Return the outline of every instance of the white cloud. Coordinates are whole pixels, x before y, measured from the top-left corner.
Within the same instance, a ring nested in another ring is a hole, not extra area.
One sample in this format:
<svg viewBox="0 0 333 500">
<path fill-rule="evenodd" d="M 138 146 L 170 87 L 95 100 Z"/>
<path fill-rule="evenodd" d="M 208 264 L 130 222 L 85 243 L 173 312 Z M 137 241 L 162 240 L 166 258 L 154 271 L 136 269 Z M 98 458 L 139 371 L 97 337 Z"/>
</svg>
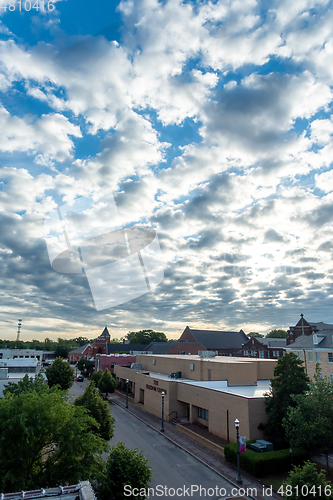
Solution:
<svg viewBox="0 0 333 500">
<path fill-rule="evenodd" d="M 12 116 L 5 108 L 0 107 L 0 127 L 2 131 L 0 139 L 0 150 L 6 152 L 11 152 L 18 151 L 38 155 L 38 163 L 47 164 L 51 161 L 63 161 L 72 157 L 73 143 L 69 136 L 82 137 L 79 127 L 70 123 L 68 119 L 62 115 L 56 114 L 43 115 L 39 118 L 33 119 L 31 116 L 23 118 Z"/>
</svg>

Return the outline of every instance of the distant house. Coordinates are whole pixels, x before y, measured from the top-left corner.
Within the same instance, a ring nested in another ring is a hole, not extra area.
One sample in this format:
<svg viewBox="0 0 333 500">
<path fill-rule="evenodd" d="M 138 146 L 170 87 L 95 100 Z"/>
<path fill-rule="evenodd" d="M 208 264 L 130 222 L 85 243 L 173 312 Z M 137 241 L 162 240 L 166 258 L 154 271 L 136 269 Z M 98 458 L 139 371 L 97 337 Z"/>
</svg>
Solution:
<svg viewBox="0 0 333 500">
<path fill-rule="evenodd" d="M 240 352 L 235 352 L 234 355 L 244 357 L 256 357 L 264 359 L 275 359 L 283 356 L 286 348 L 286 339 L 276 338 L 265 338 L 251 337 L 246 343 L 242 345 Z"/>
<path fill-rule="evenodd" d="M 290 327 L 287 343 L 286 352 L 293 352 L 303 361 L 306 372 L 312 378 L 315 372 L 316 363 L 320 363 L 323 376 L 326 376 L 333 381 L 333 325 L 320 322 L 307 322 L 302 313 L 301 318 L 295 327 Z"/>
<path fill-rule="evenodd" d="M 81 360 L 82 359 L 87 359 L 89 360 L 92 356 L 93 348 L 91 344 L 90 343 L 83 346 L 81 346 L 70 352 L 69 351 L 68 357 L 68 361 L 73 364 Z"/>
<path fill-rule="evenodd" d="M 201 330 L 192 329 L 187 326 L 179 339 L 167 352 L 167 354 L 180 354 L 184 353 L 189 354 L 198 354 L 198 351 L 205 350 L 214 351 L 216 354 L 226 356 L 232 356 L 234 352 L 239 351 L 241 347 L 248 339 L 243 330 L 237 331 L 223 331 Z M 190 347 L 191 351 L 187 352 Z"/>
</svg>

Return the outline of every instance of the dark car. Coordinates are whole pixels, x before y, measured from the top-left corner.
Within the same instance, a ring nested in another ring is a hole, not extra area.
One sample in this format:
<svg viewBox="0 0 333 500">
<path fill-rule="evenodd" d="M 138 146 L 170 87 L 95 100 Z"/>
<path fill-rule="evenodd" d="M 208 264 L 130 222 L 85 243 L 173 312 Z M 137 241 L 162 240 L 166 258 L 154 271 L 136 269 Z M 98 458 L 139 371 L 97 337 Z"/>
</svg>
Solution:
<svg viewBox="0 0 333 500">
<path fill-rule="evenodd" d="M 77 378 L 77 382 L 83 382 L 84 381 L 84 377 L 81 375 L 80 374 Z"/>
</svg>

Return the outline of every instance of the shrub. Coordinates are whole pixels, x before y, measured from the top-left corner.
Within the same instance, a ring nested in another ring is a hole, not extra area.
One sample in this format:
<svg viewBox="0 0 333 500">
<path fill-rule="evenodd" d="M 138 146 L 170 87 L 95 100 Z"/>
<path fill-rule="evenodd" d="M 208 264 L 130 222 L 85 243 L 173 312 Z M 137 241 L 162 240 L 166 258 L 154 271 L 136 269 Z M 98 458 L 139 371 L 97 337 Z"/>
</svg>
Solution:
<svg viewBox="0 0 333 500">
<path fill-rule="evenodd" d="M 290 470 L 291 468 L 290 454 L 289 449 L 260 453 L 253 451 L 247 447 L 246 453 L 240 453 L 240 467 L 255 477 L 261 477 L 272 474 L 276 474 Z M 227 461 L 236 465 L 237 463 L 237 443 L 230 443 L 224 447 L 224 454 Z M 307 453 L 300 449 L 293 449 L 293 464 L 301 464 L 308 457 Z M 254 441 L 249 441 L 247 445 L 251 443 Z"/>
</svg>

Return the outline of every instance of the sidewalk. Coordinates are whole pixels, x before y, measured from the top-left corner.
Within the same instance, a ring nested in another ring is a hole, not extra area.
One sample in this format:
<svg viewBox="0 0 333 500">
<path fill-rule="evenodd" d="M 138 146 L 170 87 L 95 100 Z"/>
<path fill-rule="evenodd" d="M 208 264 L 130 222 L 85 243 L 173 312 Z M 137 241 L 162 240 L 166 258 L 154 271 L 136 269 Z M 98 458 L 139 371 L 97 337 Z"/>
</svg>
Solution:
<svg viewBox="0 0 333 500">
<path fill-rule="evenodd" d="M 164 427 L 165 431 L 163 435 L 172 442 L 190 454 L 227 480 L 235 487 L 240 487 L 236 483 L 237 472 L 236 468 L 226 462 L 224 458 L 216 454 L 175 429 L 175 425 L 165 422 Z M 281 496 L 275 492 L 263 494 L 263 486 L 266 492 L 267 487 L 253 477 L 241 470 L 241 475 L 243 482 L 242 488 L 256 488 L 258 494 L 254 497 L 248 494 L 247 498 L 251 498 L 257 500 L 273 500 L 271 499 L 281 500 Z M 157 432 L 161 432 L 161 419 L 154 416 L 139 408 L 128 399 L 128 411 L 133 415 L 145 423 Z M 113 394 L 111 402 L 121 407 L 125 408 L 125 399 Z"/>
</svg>

